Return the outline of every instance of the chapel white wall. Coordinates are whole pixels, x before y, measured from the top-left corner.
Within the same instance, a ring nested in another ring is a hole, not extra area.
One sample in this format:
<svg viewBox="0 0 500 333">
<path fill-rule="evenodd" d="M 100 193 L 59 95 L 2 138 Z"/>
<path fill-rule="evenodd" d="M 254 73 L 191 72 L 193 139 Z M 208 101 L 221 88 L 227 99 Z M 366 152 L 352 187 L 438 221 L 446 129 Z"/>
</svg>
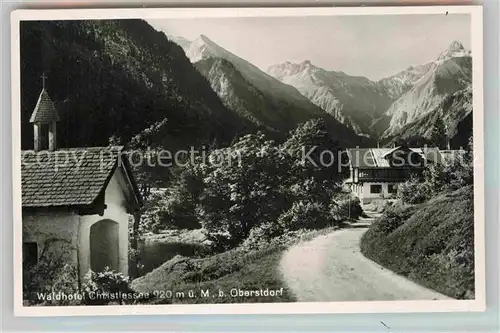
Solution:
<svg viewBox="0 0 500 333">
<path fill-rule="evenodd" d="M 126 209 L 126 199 L 120 184 L 123 181 L 121 173 L 116 170 L 109 183 L 105 193 L 105 200 L 106 208 L 102 216 L 97 214 L 81 216 L 81 220 L 79 233 L 80 235 L 79 241 L 80 273 L 82 278 L 91 269 L 90 256 L 90 230 L 92 225 L 103 220 L 112 220 L 118 224 L 118 271 L 122 272 L 124 275 L 128 275 L 128 258 L 129 244 L 128 223 L 129 215 Z"/>
</svg>

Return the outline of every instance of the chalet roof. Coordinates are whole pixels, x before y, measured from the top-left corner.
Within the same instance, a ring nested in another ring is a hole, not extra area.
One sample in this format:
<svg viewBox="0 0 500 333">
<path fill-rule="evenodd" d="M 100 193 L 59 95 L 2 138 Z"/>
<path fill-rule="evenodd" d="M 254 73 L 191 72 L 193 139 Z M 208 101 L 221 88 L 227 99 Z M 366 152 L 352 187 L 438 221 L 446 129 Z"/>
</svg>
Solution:
<svg viewBox="0 0 500 333">
<path fill-rule="evenodd" d="M 363 167 L 370 168 L 377 167 L 373 153 L 371 148 L 356 148 L 352 149 L 347 149 L 347 154 L 348 152 L 349 159 L 351 166 L 363 168 Z"/>
<path fill-rule="evenodd" d="M 128 169 L 128 162 L 122 156 L 122 147 L 92 147 L 88 148 L 75 148 L 52 151 L 42 151 L 36 152 L 32 150 L 22 151 L 21 160 L 22 196 L 22 207 L 28 207 L 79 206 L 92 204 L 95 200 L 106 188 L 119 163 Z M 140 203 L 140 197 L 135 184 L 131 178 L 132 189 Z"/>
<path fill-rule="evenodd" d="M 401 149 L 402 147 L 400 146 L 398 146 L 391 149 L 379 148 L 376 150 L 381 152 L 381 157 L 385 158 L 385 157 L 390 155 L 396 151 Z"/>
<path fill-rule="evenodd" d="M 60 121 L 55 107 L 46 90 L 43 88 L 40 94 L 36 105 L 32 114 L 30 118 L 30 123 L 34 123 L 49 124 L 55 121 Z"/>
<path fill-rule="evenodd" d="M 387 157 L 398 150 L 404 148 L 400 147 L 394 148 L 352 148 L 347 150 L 351 166 L 357 168 L 389 168 L 390 165 Z M 436 162 L 441 162 L 442 158 L 438 148 L 406 148 L 411 151 L 418 154 L 427 161 Z"/>
<path fill-rule="evenodd" d="M 428 161 L 434 162 L 437 163 L 442 163 L 443 161 L 442 151 L 439 148 L 435 147 L 425 147 L 421 148 L 409 148 L 411 149 L 416 152 L 417 152 L 424 158 Z"/>
</svg>

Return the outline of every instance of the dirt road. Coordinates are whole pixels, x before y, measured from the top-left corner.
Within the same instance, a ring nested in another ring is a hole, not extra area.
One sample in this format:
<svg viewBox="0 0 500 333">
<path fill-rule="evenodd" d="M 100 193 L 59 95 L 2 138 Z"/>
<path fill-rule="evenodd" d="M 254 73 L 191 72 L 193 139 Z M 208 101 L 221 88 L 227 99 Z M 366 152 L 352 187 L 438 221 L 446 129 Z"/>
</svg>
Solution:
<svg viewBox="0 0 500 333">
<path fill-rule="evenodd" d="M 423 287 L 386 269 L 363 256 L 360 251 L 359 241 L 362 235 L 367 229 L 374 218 L 362 219 L 351 227 L 337 231 L 291 247 L 284 255 L 281 261 L 281 270 L 287 284 L 299 301 L 371 301 L 394 300 L 441 300 L 450 298 L 434 291 Z"/>
</svg>

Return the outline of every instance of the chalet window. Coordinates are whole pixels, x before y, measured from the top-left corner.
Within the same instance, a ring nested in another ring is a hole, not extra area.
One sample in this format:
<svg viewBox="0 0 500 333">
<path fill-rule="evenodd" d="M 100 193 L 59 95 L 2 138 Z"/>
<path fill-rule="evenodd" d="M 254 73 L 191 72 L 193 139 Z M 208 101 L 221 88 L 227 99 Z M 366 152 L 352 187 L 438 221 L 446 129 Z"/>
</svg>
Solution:
<svg viewBox="0 0 500 333">
<path fill-rule="evenodd" d="M 382 185 L 370 185 L 370 193 L 381 193 L 382 191 Z"/>
<path fill-rule="evenodd" d="M 395 184 L 388 184 L 388 192 L 391 193 L 397 193 L 397 185 Z"/>
<path fill-rule="evenodd" d="M 30 266 L 35 265 L 38 261 L 38 247 L 36 242 L 27 242 L 23 243 L 23 266 Z"/>
</svg>

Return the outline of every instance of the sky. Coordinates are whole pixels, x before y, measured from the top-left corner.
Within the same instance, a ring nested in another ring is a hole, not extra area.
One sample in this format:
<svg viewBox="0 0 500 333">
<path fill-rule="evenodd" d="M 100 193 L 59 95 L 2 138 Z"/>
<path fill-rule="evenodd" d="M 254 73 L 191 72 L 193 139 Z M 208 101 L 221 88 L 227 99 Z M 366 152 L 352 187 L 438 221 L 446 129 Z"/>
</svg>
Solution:
<svg viewBox="0 0 500 333">
<path fill-rule="evenodd" d="M 288 61 L 296 63 L 308 60 L 313 64 L 328 70 L 342 71 L 350 75 L 363 76 L 376 80 L 393 75 L 413 65 L 423 64 L 433 60 L 455 40 L 460 41 L 467 50 L 471 47 L 470 16 L 466 14 L 421 14 L 417 15 L 333 16 L 213 18 L 147 20 L 154 28 L 172 36 L 181 36 L 193 41 L 202 33 L 222 47 L 264 70 L 272 65 Z"/>
</svg>

